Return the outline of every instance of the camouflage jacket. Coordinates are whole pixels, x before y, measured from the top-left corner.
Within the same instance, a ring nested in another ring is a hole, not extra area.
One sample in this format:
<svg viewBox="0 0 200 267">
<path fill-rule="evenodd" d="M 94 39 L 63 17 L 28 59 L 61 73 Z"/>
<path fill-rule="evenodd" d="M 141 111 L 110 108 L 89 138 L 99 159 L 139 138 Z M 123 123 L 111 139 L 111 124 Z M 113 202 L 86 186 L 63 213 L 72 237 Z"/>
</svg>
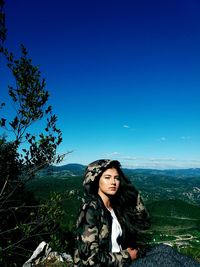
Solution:
<svg viewBox="0 0 200 267">
<path fill-rule="evenodd" d="M 85 196 L 88 198 L 81 208 L 77 224 L 76 240 L 74 260 L 74 267 L 80 267 L 89 266 L 96 267 L 100 266 L 102 267 L 106 266 L 115 267 L 125 267 L 130 266 L 131 262 L 130 256 L 127 250 L 127 247 L 136 247 L 135 238 L 130 233 L 129 229 L 125 229 L 125 225 L 121 222 L 120 223 L 122 230 L 122 237 L 118 240 L 122 248 L 121 252 L 112 252 L 111 235 L 112 220 L 110 212 L 106 208 L 101 198 L 98 194 L 94 194 L 92 187 L 97 178 L 113 160 L 98 160 L 90 164 L 86 170 L 85 177 L 83 184 L 85 189 Z M 136 224 L 142 222 L 138 224 L 145 226 L 146 217 L 147 213 L 143 203 L 139 194 L 138 193 L 134 211 L 134 219 L 133 223 Z M 126 179 L 122 175 L 121 179 Z M 129 184 L 126 180 L 125 183 Z M 114 161 L 116 163 L 120 162 Z"/>
<path fill-rule="evenodd" d="M 99 197 L 97 200 L 93 200 L 89 202 L 84 204 L 81 209 L 79 217 L 77 222 L 77 226 L 76 247 L 74 259 L 74 267 L 87 266 L 111 266 L 115 267 L 129 266 L 131 262 L 131 259 L 127 250 L 123 250 L 117 253 L 112 253 L 111 250 L 111 219 L 110 212 L 107 210 Z"/>
</svg>

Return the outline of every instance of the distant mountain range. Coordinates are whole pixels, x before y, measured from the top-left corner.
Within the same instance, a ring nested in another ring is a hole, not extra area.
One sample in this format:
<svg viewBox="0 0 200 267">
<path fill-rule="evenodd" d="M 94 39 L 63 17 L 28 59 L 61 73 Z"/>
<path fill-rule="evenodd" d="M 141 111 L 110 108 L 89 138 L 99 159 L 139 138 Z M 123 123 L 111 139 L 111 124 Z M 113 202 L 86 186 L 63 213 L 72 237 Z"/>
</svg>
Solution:
<svg viewBox="0 0 200 267">
<path fill-rule="evenodd" d="M 75 175 L 83 175 L 84 172 L 86 168 L 86 166 L 80 164 L 74 163 L 70 163 L 70 164 L 59 166 L 51 166 L 50 168 L 54 169 L 53 170 L 58 172 L 59 171 L 66 171 L 71 172 Z"/>
<path fill-rule="evenodd" d="M 130 175 L 155 176 L 161 175 L 164 176 L 169 176 L 178 178 L 193 177 L 200 177 L 200 168 L 179 169 L 167 169 L 163 170 L 153 169 L 133 169 L 123 168 L 123 170 L 127 176 Z M 58 172 L 62 173 L 63 172 L 68 173 L 68 175 L 77 176 L 83 175 L 86 168 L 86 166 L 84 165 L 79 164 L 75 163 L 70 163 L 72 164 L 68 164 L 60 166 L 51 166 L 41 172 L 53 172 L 57 173 Z"/>
<path fill-rule="evenodd" d="M 75 163 L 72 163 L 68 164 L 60 166 L 50 166 L 46 168 L 39 171 L 39 174 L 42 176 L 52 175 L 57 176 L 63 175 L 72 176 L 83 176 L 86 166 L 79 164 Z"/>
<path fill-rule="evenodd" d="M 200 168 L 180 169 L 168 169 L 164 170 L 150 169 L 132 169 L 124 168 L 124 173 L 130 180 L 140 193 L 150 214 L 152 226 L 148 233 L 151 240 L 156 243 L 162 242 L 166 242 L 171 245 L 176 244 L 177 246 L 188 245 L 191 252 L 191 245 L 194 253 L 199 252 L 200 232 Z M 40 171 L 36 177 L 27 184 L 27 188 L 40 200 L 45 201 L 50 198 L 53 192 L 62 196 L 63 200 L 62 205 L 65 212 L 62 224 L 67 229 L 73 229 L 76 221 L 78 212 L 84 191 L 82 183 L 83 181 L 83 176 L 86 166 L 74 163 L 61 166 L 52 166 Z"/>
</svg>

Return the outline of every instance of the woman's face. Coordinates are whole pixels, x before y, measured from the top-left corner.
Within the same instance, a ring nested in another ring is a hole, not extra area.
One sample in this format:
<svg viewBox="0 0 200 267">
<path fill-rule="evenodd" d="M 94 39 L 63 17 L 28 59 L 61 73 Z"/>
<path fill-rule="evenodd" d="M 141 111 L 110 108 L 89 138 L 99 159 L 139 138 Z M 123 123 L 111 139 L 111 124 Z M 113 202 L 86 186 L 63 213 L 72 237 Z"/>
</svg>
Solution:
<svg viewBox="0 0 200 267">
<path fill-rule="evenodd" d="M 99 188 L 98 193 L 100 196 L 105 195 L 109 195 L 111 196 L 116 194 L 119 188 L 120 184 L 120 178 L 118 172 L 115 168 L 110 168 L 105 171 L 100 178 L 99 183 Z"/>
</svg>

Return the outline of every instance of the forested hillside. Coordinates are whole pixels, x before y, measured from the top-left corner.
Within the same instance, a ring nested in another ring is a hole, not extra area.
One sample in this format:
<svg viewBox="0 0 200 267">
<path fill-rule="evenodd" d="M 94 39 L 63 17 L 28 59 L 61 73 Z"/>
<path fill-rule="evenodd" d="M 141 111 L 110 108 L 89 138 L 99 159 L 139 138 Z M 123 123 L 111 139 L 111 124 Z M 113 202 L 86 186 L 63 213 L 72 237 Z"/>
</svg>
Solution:
<svg viewBox="0 0 200 267">
<path fill-rule="evenodd" d="M 124 169 L 125 172 L 141 193 L 151 216 L 152 226 L 148 233 L 150 239 L 152 243 L 165 242 L 177 247 L 181 251 L 194 257 L 199 258 L 200 226 L 200 215 L 199 200 L 200 180 L 199 169 L 173 170 L 167 170 L 163 171 L 155 170 L 136 170 Z M 82 183 L 82 176 L 85 168 L 83 165 L 74 165 L 64 166 L 61 168 L 51 167 L 40 173 L 36 179 L 28 184 L 28 189 L 35 193 L 38 198 L 44 200 L 50 198 L 53 192 L 60 193 L 63 197 L 62 206 L 64 211 L 64 215 L 62 223 L 62 227 L 64 231 L 74 231 L 75 224 L 79 208 L 83 194 Z"/>
</svg>

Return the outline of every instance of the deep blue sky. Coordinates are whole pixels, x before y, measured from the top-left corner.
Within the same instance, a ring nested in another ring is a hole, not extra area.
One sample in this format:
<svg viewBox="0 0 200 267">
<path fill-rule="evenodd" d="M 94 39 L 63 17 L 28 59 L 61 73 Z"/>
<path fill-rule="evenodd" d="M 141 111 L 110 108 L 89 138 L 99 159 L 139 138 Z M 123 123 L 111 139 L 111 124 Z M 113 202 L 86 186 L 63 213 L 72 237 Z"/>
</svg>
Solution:
<svg viewBox="0 0 200 267">
<path fill-rule="evenodd" d="M 55 1 L 39 0 L 6 0 L 6 14 L 8 33 L 6 44 L 15 54 L 19 54 L 19 44 L 23 43 L 27 48 L 34 64 L 39 65 L 43 75 L 47 80 L 47 88 L 51 95 L 50 101 L 58 118 L 59 125 L 63 132 L 63 142 L 59 149 L 59 153 L 74 150 L 66 159 L 64 163 L 76 162 L 86 164 L 99 158 L 112 158 L 120 160 L 123 166 L 157 168 L 175 168 L 200 167 L 200 39 L 200 2 L 196 0 L 174 0 L 156 1 L 142 0 L 138 1 L 130 0 L 101 1 L 93 0 L 59 0 Z M 3 86 L 3 100 L 6 99 L 7 84 L 11 81 L 9 77 L 5 72 Z"/>
</svg>

